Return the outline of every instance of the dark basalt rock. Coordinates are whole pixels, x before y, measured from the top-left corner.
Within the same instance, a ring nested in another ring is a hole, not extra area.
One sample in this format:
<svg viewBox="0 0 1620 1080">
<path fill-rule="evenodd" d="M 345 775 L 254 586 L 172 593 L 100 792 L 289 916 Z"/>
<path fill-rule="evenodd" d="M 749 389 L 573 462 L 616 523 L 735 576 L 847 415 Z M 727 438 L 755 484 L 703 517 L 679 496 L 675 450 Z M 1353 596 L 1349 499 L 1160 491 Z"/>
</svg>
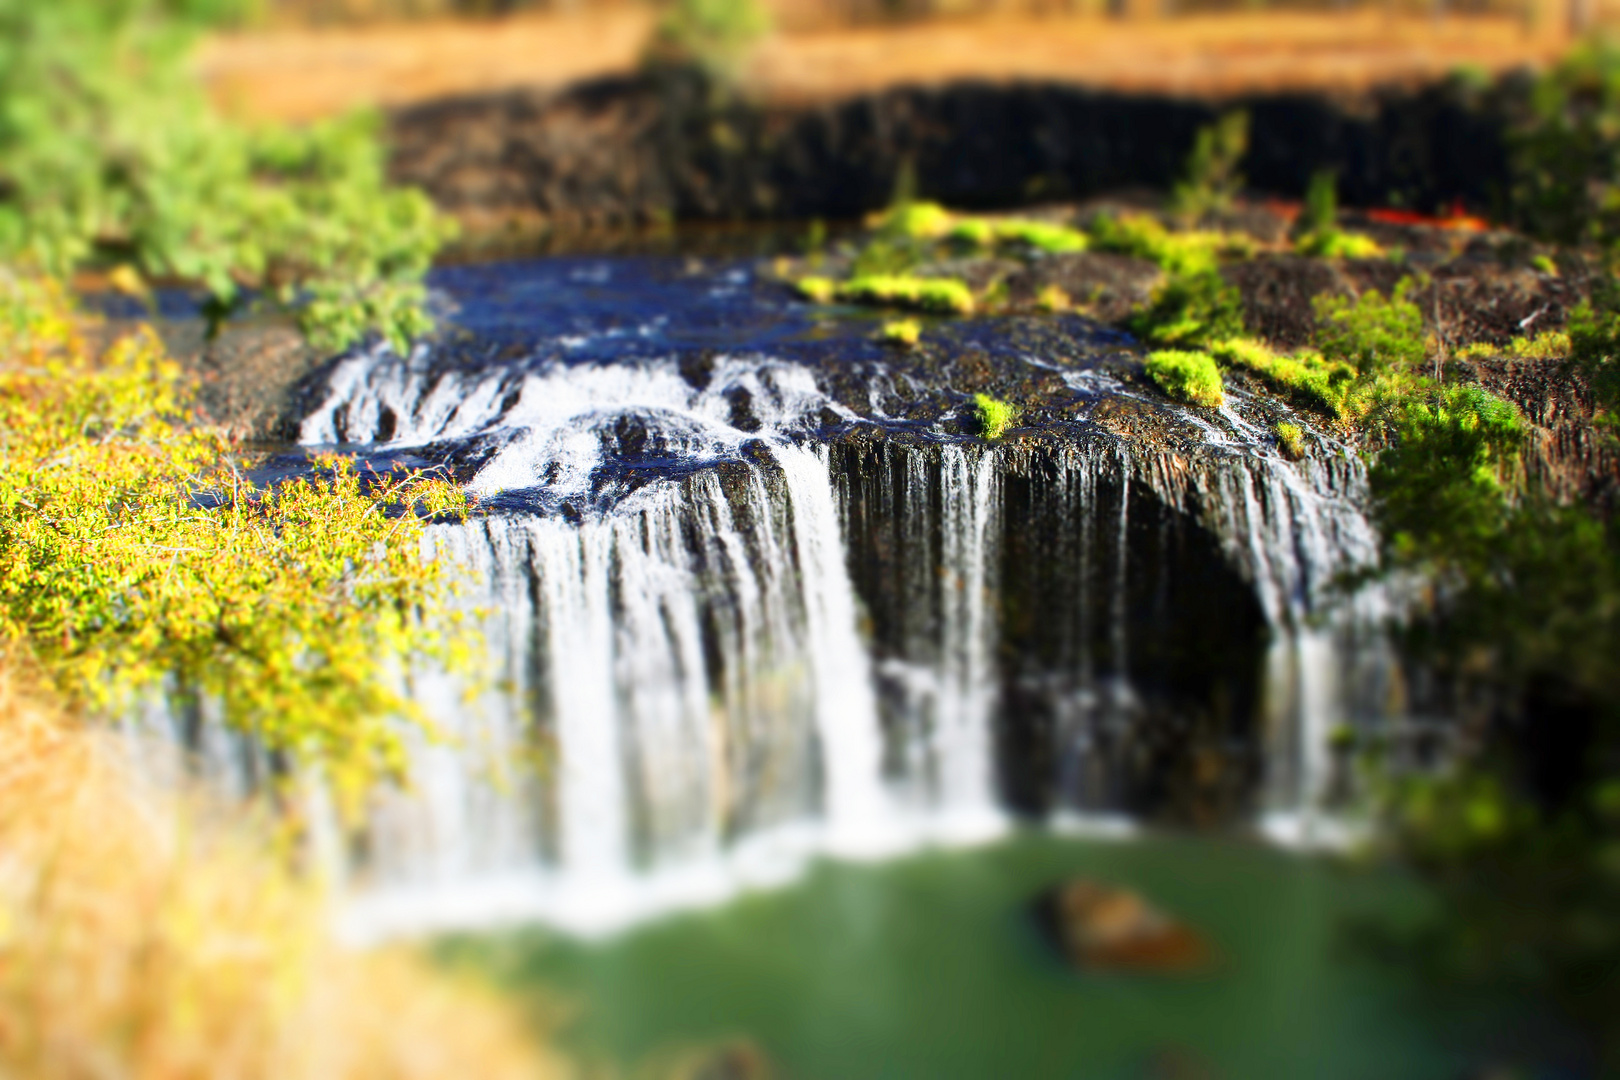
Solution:
<svg viewBox="0 0 1620 1080">
<path fill-rule="evenodd" d="M 839 101 L 806 105 L 764 105 L 717 93 L 693 72 L 665 71 L 652 75 L 595 80 L 554 92 L 525 91 L 462 98 L 404 109 L 392 116 L 393 176 L 426 189 L 438 203 L 480 228 L 514 220 L 570 229 L 679 220 L 852 219 L 887 204 L 904 169 L 913 171 L 919 196 L 962 207 L 1002 208 L 1142 187 L 1164 189 L 1178 177 L 1197 130 L 1224 108 L 1247 107 L 1253 120 L 1245 173 L 1253 190 L 1297 198 L 1317 171 L 1334 170 L 1345 205 L 1391 205 L 1436 209 L 1459 203 L 1483 213 L 1508 183 L 1505 131 L 1527 90 L 1513 81 L 1482 94 L 1458 82 L 1378 91 L 1351 102 L 1307 94 L 1270 94 L 1222 103 L 1103 91 L 1055 83 L 958 83 L 936 88 L 901 87 Z"/>
</svg>

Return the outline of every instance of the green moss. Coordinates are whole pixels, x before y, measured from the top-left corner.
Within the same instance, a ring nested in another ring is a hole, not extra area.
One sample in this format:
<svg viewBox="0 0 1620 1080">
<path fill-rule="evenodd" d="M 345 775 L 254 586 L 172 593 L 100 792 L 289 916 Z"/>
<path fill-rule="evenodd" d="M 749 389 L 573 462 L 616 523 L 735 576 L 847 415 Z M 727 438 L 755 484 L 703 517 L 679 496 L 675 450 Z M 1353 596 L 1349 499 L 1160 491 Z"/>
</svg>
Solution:
<svg viewBox="0 0 1620 1080">
<path fill-rule="evenodd" d="M 1531 361 L 1556 359 L 1569 356 L 1571 351 L 1571 340 L 1568 333 L 1561 331 L 1545 331 L 1532 337 L 1521 336 L 1513 338 L 1507 346 L 1498 346 L 1484 343 L 1469 344 L 1456 352 L 1458 359 L 1473 360 L 1501 357 Z"/>
<path fill-rule="evenodd" d="M 807 276 L 794 281 L 794 286 L 801 296 L 815 303 L 826 304 L 833 302 L 837 295 L 838 284 L 830 278 L 818 276 Z"/>
<path fill-rule="evenodd" d="M 1043 287 L 1039 292 L 1035 301 L 1036 305 L 1040 310 L 1050 313 L 1056 313 L 1066 311 L 1073 307 L 1073 300 L 1062 287 L 1054 283 Z"/>
<path fill-rule="evenodd" d="M 916 240 L 931 240 L 945 236 L 952 231 L 954 219 L 953 215 L 938 203 L 925 201 L 907 201 L 890 208 L 877 219 L 876 224 L 879 231 L 893 236 Z"/>
<path fill-rule="evenodd" d="M 1354 259 L 1377 258 L 1386 254 L 1378 243 L 1365 235 L 1348 233 L 1337 229 L 1326 229 L 1305 234 L 1296 244 L 1296 249 L 1300 254 L 1331 259 L 1347 258 Z"/>
<path fill-rule="evenodd" d="M 950 278 L 923 278 L 904 275 L 867 275 L 853 278 L 837 287 L 837 297 L 850 302 L 881 306 L 905 307 L 930 312 L 950 314 L 970 314 L 975 308 L 974 294 L 964 282 Z"/>
<path fill-rule="evenodd" d="M 1421 311 L 1407 297 L 1414 284 L 1412 278 L 1402 279 L 1388 299 L 1372 289 L 1353 299 L 1334 296 L 1318 296 L 1314 305 L 1318 320 L 1317 345 L 1328 359 L 1352 364 L 1362 376 L 1398 373 L 1416 368 L 1424 361 L 1426 349 Z"/>
<path fill-rule="evenodd" d="M 1180 350 L 1160 350 L 1148 354 L 1145 361 L 1146 372 L 1171 398 L 1203 407 L 1218 408 L 1225 402 L 1220 374 L 1213 358 L 1206 353 Z"/>
<path fill-rule="evenodd" d="M 1089 240 L 1085 233 L 1073 228 L 1053 223 L 1026 219 L 1012 219 L 996 223 L 996 235 L 1001 241 L 1016 243 L 1050 254 L 1074 253 L 1086 250 L 1089 245 Z"/>
<path fill-rule="evenodd" d="M 997 236 L 995 227 L 987 218 L 961 218 L 952 227 L 947 235 L 947 239 L 976 248 L 987 248 L 994 244 Z"/>
<path fill-rule="evenodd" d="M 1154 218 L 1144 215 L 1116 216 L 1103 213 L 1092 221 L 1089 231 L 1093 247 L 1098 250 L 1116 252 L 1150 260 L 1172 275 L 1185 275 L 1215 270 L 1223 257 L 1241 257 L 1253 254 L 1254 242 L 1246 237 L 1210 230 L 1171 231 Z"/>
<path fill-rule="evenodd" d="M 1304 456 L 1303 431 L 1298 425 L 1284 421 L 1276 424 L 1274 430 L 1279 446 L 1285 456 L 1291 460 L 1298 460 Z"/>
<path fill-rule="evenodd" d="M 1252 372 L 1274 390 L 1283 394 L 1299 405 L 1321 411 L 1336 417 L 1345 417 L 1356 378 L 1356 370 L 1347 363 L 1330 361 L 1314 350 L 1303 350 L 1290 354 L 1279 354 L 1260 341 L 1238 337 L 1212 343 L 1208 349 L 1220 362 Z"/>
<path fill-rule="evenodd" d="M 982 433 L 985 438 L 992 440 L 1000 439 L 1018 419 L 1019 411 L 1016 406 L 979 392 L 973 398 Z"/>
<path fill-rule="evenodd" d="M 1241 335 L 1244 329 L 1240 292 L 1211 267 L 1197 272 L 1173 275 L 1157 289 L 1147 305 L 1130 316 L 1128 326 L 1137 335 L 1150 343 L 1171 346 L 1197 346 Z"/>
<path fill-rule="evenodd" d="M 884 321 L 876 335 L 881 342 L 907 347 L 915 346 L 920 340 L 921 326 L 916 320 L 910 319 Z"/>
</svg>

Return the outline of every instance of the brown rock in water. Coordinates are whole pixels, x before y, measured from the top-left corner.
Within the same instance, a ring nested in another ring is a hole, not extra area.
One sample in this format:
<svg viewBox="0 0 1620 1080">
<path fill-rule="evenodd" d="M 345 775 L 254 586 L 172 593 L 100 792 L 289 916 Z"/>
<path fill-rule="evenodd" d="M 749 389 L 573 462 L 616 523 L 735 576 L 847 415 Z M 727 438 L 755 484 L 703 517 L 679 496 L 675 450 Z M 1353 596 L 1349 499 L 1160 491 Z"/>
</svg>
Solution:
<svg viewBox="0 0 1620 1080">
<path fill-rule="evenodd" d="M 1213 951 L 1200 935 L 1155 908 L 1135 892 L 1082 878 L 1061 883 L 1044 892 L 1037 902 L 1037 911 L 1046 929 L 1071 964 L 1080 969 L 1170 973 L 1190 973 L 1206 969 L 1213 964 Z"/>
</svg>

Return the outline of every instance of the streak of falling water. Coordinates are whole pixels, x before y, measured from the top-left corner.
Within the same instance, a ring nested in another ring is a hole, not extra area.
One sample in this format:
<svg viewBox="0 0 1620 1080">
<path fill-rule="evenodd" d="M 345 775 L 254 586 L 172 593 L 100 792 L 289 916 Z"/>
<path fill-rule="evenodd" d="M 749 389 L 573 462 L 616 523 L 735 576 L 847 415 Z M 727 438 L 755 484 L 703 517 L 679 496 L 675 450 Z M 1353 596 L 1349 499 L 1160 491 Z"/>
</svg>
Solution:
<svg viewBox="0 0 1620 1080">
<path fill-rule="evenodd" d="M 985 602 L 993 584 L 989 579 L 996 560 L 997 507 L 999 487 L 994 454 L 986 451 L 975 462 L 961 446 L 944 447 L 941 457 L 942 517 L 942 565 L 945 570 L 940 685 L 933 732 L 938 772 L 938 802 L 950 814 L 961 819 L 994 815 L 993 768 L 989 720 L 996 692 L 992 673 L 993 625 Z"/>
<path fill-rule="evenodd" d="M 840 846 L 882 840 L 874 826 L 889 818 L 890 801 L 881 781 L 882 746 L 868 656 L 857 634 L 854 594 L 844 563 L 844 551 L 827 464 L 815 451 L 785 444 L 772 451 L 783 471 L 792 510 L 793 532 L 801 576 L 805 583 L 806 622 L 816 689 L 816 720 L 823 761 L 825 792 L 824 812 Z"/>
</svg>

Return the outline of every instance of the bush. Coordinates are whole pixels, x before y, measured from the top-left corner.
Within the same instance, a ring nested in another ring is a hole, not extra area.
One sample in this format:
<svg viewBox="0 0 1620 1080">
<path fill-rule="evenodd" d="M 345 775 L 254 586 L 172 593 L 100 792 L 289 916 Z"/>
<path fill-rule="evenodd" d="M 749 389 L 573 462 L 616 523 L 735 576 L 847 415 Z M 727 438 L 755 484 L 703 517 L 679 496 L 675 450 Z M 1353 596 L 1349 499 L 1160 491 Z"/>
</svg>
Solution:
<svg viewBox="0 0 1620 1080">
<path fill-rule="evenodd" d="M 1505 477 L 1516 456 L 1522 426 L 1514 406 L 1474 385 L 1451 385 L 1402 398 L 1395 414 L 1392 444 L 1379 454 L 1369 478 L 1379 503 L 1381 519 L 1391 531 L 1396 545 L 1414 555 L 1426 553 L 1453 556 L 1460 547 L 1476 547 L 1500 531 L 1507 508 Z"/>
<path fill-rule="evenodd" d="M 0 429 L 6 433 L 6 461 L 0 473 L 0 641 L 23 644 L 72 703 L 115 712 L 166 678 L 187 695 L 218 700 L 229 723 L 252 732 L 270 749 L 319 760 L 350 804 L 378 777 L 399 775 L 405 766 L 397 720 L 422 718 L 394 682 L 397 669 L 421 653 L 452 663 L 466 655 L 467 635 L 447 605 L 451 569 L 422 554 L 423 515 L 465 515 L 466 500 L 454 485 L 419 475 L 361 475 L 343 458 L 322 459 L 319 475 L 260 490 L 242 479 L 235 447 L 210 430 L 189 426 L 187 387 L 150 333 L 123 338 L 97 358 L 78 340 L 66 309 L 49 288 L 22 283 L 11 293 L 10 339 L 0 357 Z"/>
<path fill-rule="evenodd" d="M 673 0 L 657 27 L 648 49 L 648 61 L 655 65 L 692 65 L 701 70 L 715 87 L 728 87 L 735 83 L 752 48 L 771 29 L 768 10 L 755 0 Z"/>
<path fill-rule="evenodd" d="M 1352 364 L 1363 377 L 1409 371 L 1421 366 L 1426 350 L 1421 312 L 1407 297 L 1414 284 L 1412 278 L 1402 279 L 1388 299 L 1371 289 L 1354 299 L 1327 295 L 1317 297 L 1314 305 L 1318 323 L 1316 334 L 1317 345 L 1329 360 Z"/>
<path fill-rule="evenodd" d="M 449 229 L 422 194 L 388 186 L 376 117 L 360 116 L 297 128 L 239 126 L 215 114 L 184 63 L 196 23 L 180 18 L 211 6 L 149 0 L 65 0 L 49 4 L 0 0 L 0 259 L 60 275 L 85 266 L 132 265 L 149 279 L 179 278 L 206 286 L 216 312 L 229 311 L 252 289 L 279 303 L 300 306 L 303 324 L 318 345 L 335 351 L 375 328 L 400 345 L 428 328 L 421 278 Z"/>
<path fill-rule="evenodd" d="M 1249 118 L 1246 111 L 1236 110 L 1222 115 L 1214 124 L 1205 126 L 1198 131 L 1186 164 L 1184 178 L 1172 188 L 1171 211 L 1190 224 L 1211 214 L 1230 212 L 1245 181 L 1238 168 L 1249 147 Z"/>
<path fill-rule="evenodd" d="M 1589 379 L 1598 407 L 1609 412 L 1609 422 L 1614 422 L 1614 414 L 1620 407 L 1620 289 L 1609 276 L 1594 288 L 1591 300 L 1578 305 L 1571 313 L 1568 322 L 1569 357 Z"/>
<path fill-rule="evenodd" d="M 983 437 L 992 440 L 1000 439 L 1018 419 L 1019 411 L 1016 406 L 978 392 L 973 398 Z"/>
<path fill-rule="evenodd" d="M 1172 350 L 1162 350 L 1148 353 L 1145 364 L 1147 374 L 1173 399 L 1208 408 L 1219 408 L 1225 403 L 1219 371 L 1213 359 L 1207 354 L 1200 352 Z"/>
</svg>

